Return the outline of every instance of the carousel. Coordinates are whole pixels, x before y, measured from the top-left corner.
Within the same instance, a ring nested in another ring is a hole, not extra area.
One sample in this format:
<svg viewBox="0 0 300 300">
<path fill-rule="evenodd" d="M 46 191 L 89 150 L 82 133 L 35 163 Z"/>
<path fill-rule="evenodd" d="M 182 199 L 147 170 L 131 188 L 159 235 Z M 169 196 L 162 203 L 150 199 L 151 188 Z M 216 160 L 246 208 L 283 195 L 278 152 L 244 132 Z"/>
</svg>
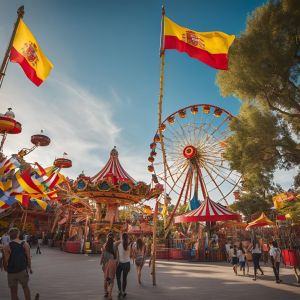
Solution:
<svg viewBox="0 0 300 300">
<path fill-rule="evenodd" d="M 152 186 L 140 181 L 137 181 L 126 172 L 119 160 L 119 154 L 115 146 L 111 151 L 109 159 L 103 168 L 95 176 L 86 176 L 83 171 L 74 182 L 69 182 L 70 188 L 62 188 L 62 200 L 65 201 L 64 208 L 57 221 L 57 225 L 70 225 L 65 228 L 64 232 L 68 231 L 70 241 L 66 241 L 64 248 L 68 251 L 68 245 L 75 242 L 77 243 L 76 249 L 79 249 L 80 238 L 85 245 L 85 252 L 99 252 L 108 231 L 118 232 L 122 230 L 128 230 L 128 224 L 120 220 L 119 213 L 121 208 L 131 207 L 140 203 L 144 199 L 158 198 L 162 191 L 162 186 L 158 184 Z M 81 221 L 84 222 L 85 228 L 82 235 L 77 234 L 72 236 L 76 231 L 76 227 Z M 80 215 L 81 219 L 76 215 Z"/>
</svg>

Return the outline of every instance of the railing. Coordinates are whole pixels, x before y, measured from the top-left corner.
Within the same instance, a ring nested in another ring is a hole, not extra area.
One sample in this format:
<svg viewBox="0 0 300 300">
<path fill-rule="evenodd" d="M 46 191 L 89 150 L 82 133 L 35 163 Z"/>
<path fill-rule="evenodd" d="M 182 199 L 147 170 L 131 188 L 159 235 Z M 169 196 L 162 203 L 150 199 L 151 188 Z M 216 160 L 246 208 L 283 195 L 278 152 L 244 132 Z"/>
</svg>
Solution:
<svg viewBox="0 0 300 300">
<path fill-rule="evenodd" d="M 222 261 L 226 260 L 224 245 L 222 242 L 215 243 L 209 242 L 205 239 L 203 239 L 197 242 L 191 240 L 191 239 L 186 238 L 184 239 L 178 239 L 160 240 L 160 241 L 157 247 L 156 256 L 159 259 L 175 259 L 190 260 L 207 262 Z"/>
</svg>

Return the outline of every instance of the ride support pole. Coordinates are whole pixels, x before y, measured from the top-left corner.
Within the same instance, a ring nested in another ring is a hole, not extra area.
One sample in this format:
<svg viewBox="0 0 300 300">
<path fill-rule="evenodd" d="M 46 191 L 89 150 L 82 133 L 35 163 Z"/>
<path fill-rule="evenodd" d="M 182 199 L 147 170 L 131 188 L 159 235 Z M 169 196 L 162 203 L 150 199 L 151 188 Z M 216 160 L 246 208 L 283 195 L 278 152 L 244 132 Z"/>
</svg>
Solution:
<svg viewBox="0 0 300 300">
<path fill-rule="evenodd" d="M 153 282 L 153 286 L 156 286 L 156 271 L 155 267 L 156 261 L 157 240 L 156 238 L 157 228 L 158 207 L 159 202 L 158 199 L 159 198 L 156 198 L 156 202 L 155 207 L 153 219 L 153 238 L 152 251 L 151 256 L 152 254 L 151 261 L 151 271 Z"/>
<path fill-rule="evenodd" d="M 83 252 L 86 253 L 86 248 L 85 246 L 87 241 L 88 229 L 89 216 L 87 215 L 86 217 L 84 231 L 84 245 Z"/>
<path fill-rule="evenodd" d="M 14 27 L 8 47 L 5 53 L 4 60 L 3 58 L 2 64 L 0 70 L 0 88 L 1 88 L 4 78 L 7 67 L 9 61 L 10 53 L 14 39 L 17 29 L 18 26 L 21 18 L 23 18 L 25 12 L 24 10 L 24 6 L 20 6 L 17 11 L 18 16 L 15 24 Z"/>
<path fill-rule="evenodd" d="M 26 224 L 27 219 L 27 215 L 28 213 L 26 208 L 24 220 L 22 228 L 22 231 L 24 231 Z"/>
<path fill-rule="evenodd" d="M 161 127 L 162 119 L 162 103 L 163 97 L 164 77 L 165 53 L 164 44 L 164 20 L 165 10 L 163 5 L 162 7 L 161 25 L 160 40 L 160 58 L 161 62 L 160 67 L 160 88 L 159 92 L 158 111 L 158 129 L 161 147 L 163 159 L 164 171 L 164 180 L 166 181 L 167 164 L 166 159 L 165 148 L 164 144 L 162 131 Z M 166 190 L 164 191 L 165 195 L 165 200 L 166 198 Z"/>
</svg>

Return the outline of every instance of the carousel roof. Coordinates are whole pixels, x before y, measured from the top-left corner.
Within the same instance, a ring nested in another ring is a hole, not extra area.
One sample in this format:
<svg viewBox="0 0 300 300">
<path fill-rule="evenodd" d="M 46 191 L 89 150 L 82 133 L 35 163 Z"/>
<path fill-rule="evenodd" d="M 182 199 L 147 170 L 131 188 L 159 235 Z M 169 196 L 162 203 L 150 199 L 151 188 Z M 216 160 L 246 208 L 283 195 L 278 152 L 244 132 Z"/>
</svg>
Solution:
<svg viewBox="0 0 300 300">
<path fill-rule="evenodd" d="M 94 182 L 104 179 L 110 176 L 115 184 L 121 181 L 128 180 L 133 183 L 137 183 L 136 182 L 124 169 L 120 163 L 118 156 L 118 152 L 114 146 L 114 150 L 113 148 L 110 153 L 110 157 L 108 161 L 102 170 L 95 175 L 95 176 L 91 177 L 91 181 Z"/>
<path fill-rule="evenodd" d="M 208 198 L 201 204 L 202 205 L 198 208 L 181 215 L 175 217 L 175 223 L 193 222 L 210 221 L 217 221 L 234 220 L 238 220 L 240 219 L 240 215 L 233 212 L 228 209 L 220 204 L 215 202 Z"/>
</svg>

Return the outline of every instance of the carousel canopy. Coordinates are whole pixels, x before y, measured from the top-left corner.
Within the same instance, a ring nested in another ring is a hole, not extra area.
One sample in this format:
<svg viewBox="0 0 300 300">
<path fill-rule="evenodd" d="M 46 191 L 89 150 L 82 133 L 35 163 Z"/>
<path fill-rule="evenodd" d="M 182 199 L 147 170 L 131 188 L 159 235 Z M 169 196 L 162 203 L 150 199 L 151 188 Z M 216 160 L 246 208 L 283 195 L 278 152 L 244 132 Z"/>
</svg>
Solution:
<svg viewBox="0 0 300 300">
<path fill-rule="evenodd" d="M 254 227 L 261 227 L 269 225 L 274 225 L 274 223 L 263 213 L 262 213 L 259 218 L 258 218 L 250 223 L 248 225 L 246 228 L 247 229 Z"/>
<path fill-rule="evenodd" d="M 212 221 L 238 220 L 240 219 L 240 215 L 234 213 L 220 204 L 215 202 L 208 198 L 201 204 L 201 206 L 200 207 L 196 209 L 175 217 L 175 223 L 193 222 Z"/>
<path fill-rule="evenodd" d="M 119 182 L 128 180 L 133 183 L 137 183 L 136 182 L 124 169 L 121 165 L 118 156 L 118 152 L 114 146 L 114 150 L 113 148 L 110 153 L 110 157 L 108 161 L 102 170 L 94 176 L 90 178 L 92 182 L 97 182 L 101 180 L 110 177 L 115 185 Z"/>
</svg>

